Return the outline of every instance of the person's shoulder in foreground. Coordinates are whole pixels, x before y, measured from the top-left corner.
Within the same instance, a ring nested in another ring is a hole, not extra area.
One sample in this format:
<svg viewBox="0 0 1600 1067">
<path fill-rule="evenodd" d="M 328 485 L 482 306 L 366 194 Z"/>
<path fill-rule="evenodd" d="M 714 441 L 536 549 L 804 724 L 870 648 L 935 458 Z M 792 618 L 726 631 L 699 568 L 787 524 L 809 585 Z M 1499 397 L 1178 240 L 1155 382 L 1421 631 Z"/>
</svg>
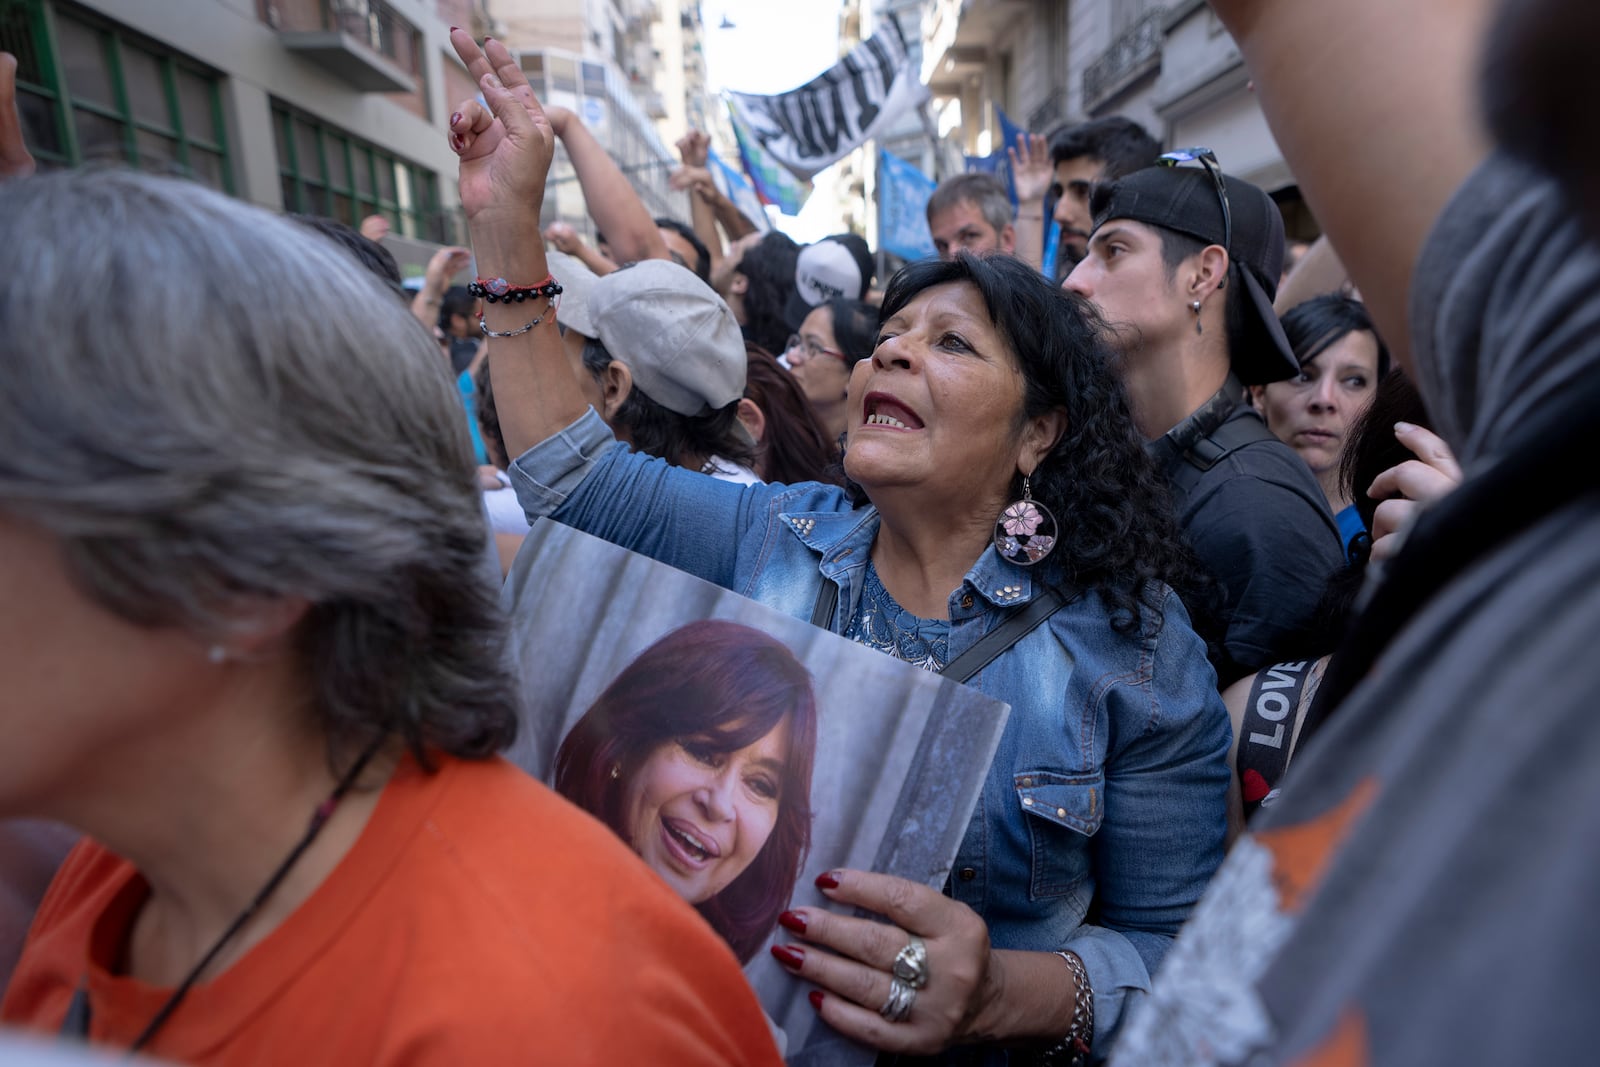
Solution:
<svg viewBox="0 0 1600 1067">
<path fill-rule="evenodd" d="M 502 760 L 472 763 L 443 758 L 438 773 L 427 775 L 408 760 L 397 771 L 361 838 L 329 880 L 284 924 L 213 981 L 196 988 L 151 1049 L 154 1053 L 193 1063 L 412 1064 L 502 1063 L 743 1065 L 780 1063 L 760 1006 L 726 944 L 605 827 Z M 5 1019 L 54 1030 L 89 960 L 93 1039 L 125 1048 L 168 994 L 110 974 L 99 941 L 143 891 L 129 865 L 91 843 L 74 853 L 41 910 L 27 959 L 5 1001 Z M 625 957 L 600 947 L 618 943 L 629 947 Z"/>
<path fill-rule="evenodd" d="M 1430 223 L 1417 255 L 1393 254 L 1398 226 L 1351 227 L 1333 237 L 1362 254 L 1360 285 L 1414 265 L 1407 285 L 1385 293 L 1391 314 L 1409 298 L 1411 350 L 1419 383 L 1443 436 L 1461 457 L 1467 480 L 1414 526 L 1323 681 L 1333 714 L 1289 775 L 1280 802 L 1238 843 L 1175 947 L 1158 987 L 1116 1051 L 1125 1064 L 1586 1064 L 1594 1059 L 1592 992 L 1600 981 L 1599 854 L 1580 843 L 1594 840 L 1600 808 L 1600 737 L 1593 706 L 1600 679 L 1591 636 L 1600 629 L 1600 512 L 1590 466 L 1575 470 L 1600 375 L 1600 197 L 1592 196 L 1592 169 L 1568 185 L 1497 155 L 1461 183 L 1440 213 L 1437 190 L 1411 206 L 1411 236 Z M 1489 99 L 1526 109 L 1543 86 L 1561 91 L 1600 33 L 1593 6 L 1529 1 L 1504 5 L 1500 24 L 1485 34 L 1485 4 L 1368 5 L 1360 23 L 1320 5 L 1273 0 L 1275 18 L 1292 7 L 1300 20 L 1247 36 L 1246 53 L 1297 46 L 1307 30 L 1352 29 L 1341 66 L 1355 91 L 1322 108 L 1316 86 L 1294 83 L 1292 55 L 1266 87 L 1306 121 L 1371 121 L 1401 97 L 1426 104 L 1424 124 L 1396 122 L 1369 180 L 1393 174 L 1408 135 L 1430 134 L 1425 181 L 1441 183 L 1475 155 L 1461 115 L 1473 98 L 1459 83 L 1489 40 Z M 1593 109 L 1520 113 L 1516 127 L 1555 176 L 1592 143 Z M 1341 181 L 1322 190 L 1336 208 L 1336 188 L 1360 189 L 1360 170 L 1321 160 Z M 1237 28 L 1265 9 L 1239 0 L 1217 5 Z M 1304 158 L 1340 138 L 1297 133 Z M 1345 224 L 1376 199 L 1368 199 L 1346 204 Z"/>
<path fill-rule="evenodd" d="M 1591 919 L 1600 884 L 1600 857 L 1575 843 L 1593 839 L 1600 810 L 1600 732 L 1594 728 L 1593 699 L 1600 681 L 1588 650 L 1600 625 L 1600 510 L 1591 494 L 1575 496 L 1473 561 L 1413 616 L 1292 770 L 1280 799 L 1237 844 L 1177 943 L 1150 1000 L 1118 1045 L 1118 1064 L 1332 1063 L 1401 1065 L 1590 1062 L 1593 1046 L 1588 1006 L 1600 974 L 1600 933 Z M 1498 158 L 1478 171 L 1446 211 L 1418 265 L 1414 351 L 1455 417 L 1456 440 L 1479 442 L 1474 459 L 1495 455 L 1522 399 L 1600 373 L 1599 250 L 1574 239 L 1576 226 L 1549 184 Z M 1478 498 L 1469 525 L 1493 526 L 1507 501 Z M 1485 990 L 1512 1027 L 1478 1024 Z M 1519 321 L 1495 324 L 1493 308 L 1504 298 L 1522 308 Z M 1544 260 L 1543 272 L 1505 271 L 1525 257 Z M 1588 337 L 1578 345 L 1550 345 L 1555 336 Z M 1457 506 L 1474 491 L 1471 468 Z"/>
</svg>

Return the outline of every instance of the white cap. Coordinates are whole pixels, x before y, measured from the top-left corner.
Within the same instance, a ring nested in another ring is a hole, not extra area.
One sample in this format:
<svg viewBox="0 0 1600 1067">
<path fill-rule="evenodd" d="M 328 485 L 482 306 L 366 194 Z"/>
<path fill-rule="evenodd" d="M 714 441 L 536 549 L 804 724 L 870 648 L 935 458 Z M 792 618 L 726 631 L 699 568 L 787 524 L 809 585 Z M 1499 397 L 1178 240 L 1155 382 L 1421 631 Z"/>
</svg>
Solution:
<svg viewBox="0 0 1600 1067">
<path fill-rule="evenodd" d="M 557 307 L 557 321 L 584 337 L 592 338 L 596 336 L 594 323 L 589 310 L 589 302 L 598 277 L 590 268 L 575 257 L 550 248 L 545 254 L 550 274 L 563 288 Z"/>
<path fill-rule="evenodd" d="M 646 396 L 670 410 L 686 416 L 705 415 L 742 398 L 746 384 L 747 360 L 742 332 L 729 306 L 693 272 L 669 260 L 644 260 L 598 278 L 586 304 L 599 338 L 611 356 L 628 367 L 636 384 Z"/>
</svg>

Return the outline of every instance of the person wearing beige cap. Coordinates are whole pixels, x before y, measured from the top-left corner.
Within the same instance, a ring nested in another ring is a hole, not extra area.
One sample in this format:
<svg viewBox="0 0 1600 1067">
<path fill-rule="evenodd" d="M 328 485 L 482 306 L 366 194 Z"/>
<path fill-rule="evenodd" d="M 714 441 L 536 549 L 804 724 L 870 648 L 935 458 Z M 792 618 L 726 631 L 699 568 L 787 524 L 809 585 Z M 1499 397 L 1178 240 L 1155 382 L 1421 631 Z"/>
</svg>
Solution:
<svg viewBox="0 0 1600 1067">
<path fill-rule="evenodd" d="M 575 323 L 564 295 L 558 318 L 567 315 L 569 331 L 594 331 L 582 347 L 580 382 L 587 397 L 618 439 L 644 452 L 725 480 L 749 484 L 760 480 L 753 470 L 755 441 L 740 418 L 750 419 L 755 405 L 744 398 L 747 358 L 740 328 L 729 306 L 690 270 L 668 260 L 645 260 L 596 279 L 586 293 L 583 308 Z"/>
</svg>

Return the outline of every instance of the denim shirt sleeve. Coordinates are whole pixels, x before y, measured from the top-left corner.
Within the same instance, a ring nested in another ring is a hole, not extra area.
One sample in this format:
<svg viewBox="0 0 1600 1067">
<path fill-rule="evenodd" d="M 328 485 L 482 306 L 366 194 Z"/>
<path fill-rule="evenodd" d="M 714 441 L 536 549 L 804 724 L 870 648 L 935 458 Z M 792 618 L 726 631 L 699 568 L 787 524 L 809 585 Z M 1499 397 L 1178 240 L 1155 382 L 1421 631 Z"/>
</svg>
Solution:
<svg viewBox="0 0 1600 1067">
<path fill-rule="evenodd" d="M 663 460 L 630 450 L 616 439 L 592 407 L 582 418 L 521 454 L 510 467 L 512 485 L 530 522 L 544 516 L 731 589 L 734 584 L 739 547 L 747 530 L 763 518 L 776 488 L 759 483 L 745 487 L 671 465 Z"/>
<path fill-rule="evenodd" d="M 1164 603 L 1166 625 L 1145 644 L 1146 671 L 1110 683 L 1104 693 L 1110 733 L 1105 766 L 1105 808 L 1108 814 L 1093 842 L 1100 926 L 1082 925 L 1063 947 L 1081 957 L 1095 994 L 1095 1047 L 1105 1050 L 1133 1002 L 1149 993 L 1151 978 L 1221 862 L 1225 845 L 1226 756 L 1231 738 L 1231 726 L 1203 647 L 1177 597 L 1169 593 Z"/>
</svg>

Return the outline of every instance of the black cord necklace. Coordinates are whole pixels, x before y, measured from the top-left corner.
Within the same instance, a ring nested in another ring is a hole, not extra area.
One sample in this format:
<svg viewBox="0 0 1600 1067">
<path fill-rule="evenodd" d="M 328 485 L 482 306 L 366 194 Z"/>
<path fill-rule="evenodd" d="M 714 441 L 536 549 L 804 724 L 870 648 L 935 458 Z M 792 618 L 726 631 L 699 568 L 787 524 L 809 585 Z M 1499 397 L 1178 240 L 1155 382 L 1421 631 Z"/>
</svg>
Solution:
<svg viewBox="0 0 1600 1067">
<path fill-rule="evenodd" d="M 305 832 L 249 903 L 234 919 L 174 990 L 129 1047 L 129 1055 L 136 1053 L 149 1043 L 180 1005 L 200 977 L 228 944 L 259 911 L 284 880 L 307 849 L 312 845 L 335 811 L 339 802 L 351 789 L 362 771 L 386 738 L 381 734 L 362 753 L 323 802 L 316 808 Z"/>
</svg>

